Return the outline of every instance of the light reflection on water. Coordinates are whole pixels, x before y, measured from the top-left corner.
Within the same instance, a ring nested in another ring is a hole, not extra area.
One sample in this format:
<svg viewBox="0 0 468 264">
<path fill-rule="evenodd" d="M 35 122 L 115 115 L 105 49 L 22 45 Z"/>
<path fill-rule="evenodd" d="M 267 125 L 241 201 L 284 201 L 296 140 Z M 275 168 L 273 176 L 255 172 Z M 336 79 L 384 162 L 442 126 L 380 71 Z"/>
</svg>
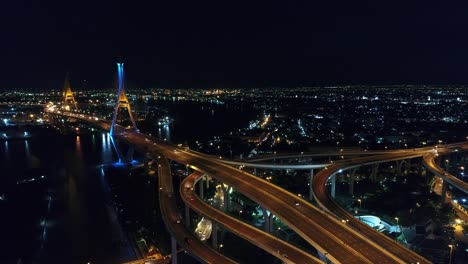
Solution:
<svg viewBox="0 0 468 264">
<path fill-rule="evenodd" d="M 81 136 L 77 135 L 75 141 L 76 152 L 81 156 L 81 144 L 80 137 Z"/>
<path fill-rule="evenodd" d="M 70 257 L 70 262 L 86 263 L 87 260 L 81 258 L 96 255 L 103 259 L 116 259 L 121 255 L 111 248 L 102 247 L 97 254 L 94 249 L 107 241 L 114 233 L 108 223 L 108 216 L 99 212 L 107 211 L 101 196 L 103 192 L 108 192 L 109 187 L 102 176 L 103 171 L 96 170 L 96 166 L 103 164 L 110 164 L 116 161 L 116 156 L 108 138 L 108 134 L 104 133 L 101 135 L 67 135 L 0 142 L 0 196 L 2 192 L 8 197 L 0 206 L 0 215 L 7 216 L 0 219 L 0 253 L 0 263 L 5 263 L 7 258 L 16 260 L 20 258 L 24 260 L 33 258 L 44 263 L 54 263 L 62 257 Z M 36 178 L 35 182 L 23 180 Z M 24 210 L 26 205 L 29 210 Z"/>
<path fill-rule="evenodd" d="M 8 141 L 5 141 L 4 144 L 4 158 L 6 162 L 9 162 L 10 158 L 9 151 L 9 145 Z"/>
</svg>

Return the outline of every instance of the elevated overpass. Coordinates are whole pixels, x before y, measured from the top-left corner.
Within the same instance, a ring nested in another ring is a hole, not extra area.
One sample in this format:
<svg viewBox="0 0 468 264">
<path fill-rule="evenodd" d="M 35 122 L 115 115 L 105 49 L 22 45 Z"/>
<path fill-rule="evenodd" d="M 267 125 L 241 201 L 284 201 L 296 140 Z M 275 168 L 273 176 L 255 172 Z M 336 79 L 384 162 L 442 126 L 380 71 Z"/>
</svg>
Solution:
<svg viewBox="0 0 468 264">
<path fill-rule="evenodd" d="M 176 247 L 174 239 L 177 240 L 182 247 L 191 252 L 192 255 L 199 260 L 206 263 L 238 263 L 226 257 L 206 244 L 202 242 L 181 222 L 181 218 L 177 209 L 176 198 L 174 193 L 172 181 L 173 181 L 170 166 L 168 160 L 162 157 L 157 158 L 158 166 L 159 197 L 162 216 L 167 229 L 172 236 L 172 253 L 176 252 L 175 247 Z M 154 157 L 158 155 L 158 153 L 154 153 Z M 176 254 L 171 257 L 176 258 Z"/>
<path fill-rule="evenodd" d="M 199 198 L 194 191 L 195 185 L 203 175 L 201 172 L 196 172 L 185 178 L 180 187 L 180 193 L 184 202 L 197 212 L 207 217 L 213 221 L 223 226 L 227 229 L 266 251 L 286 263 L 312 263 L 324 263 L 317 258 L 300 249 L 293 246 L 259 229 L 226 214 L 212 207 Z"/>
<path fill-rule="evenodd" d="M 428 153 L 423 156 L 423 163 L 426 168 L 436 175 L 444 180 L 444 184 L 449 184 L 468 195 L 468 183 L 467 183 L 451 174 L 443 169 L 439 166 L 437 164 L 435 160 L 440 155 L 462 151 L 468 151 L 468 144 L 464 145 L 459 148 L 451 149 L 447 151 L 439 153 Z"/>
<path fill-rule="evenodd" d="M 144 152 L 157 153 L 164 157 L 160 162 L 160 193 L 162 198 L 161 205 L 166 225 L 173 236 L 172 244 L 173 250 L 176 241 L 196 254 L 202 261 L 210 263 L 235 263 L 193 239 L 193 235 L 189 234 L 186 229 L 180 227 L 181 219 L 177 212 L 169 207 L 174 205 L 174 192 L 169 180 L 170 170 L 166 158 L 175 161 L 203 174 L 209 175 L 232 187 L 275 215 L 324 256 L 334 263 L 429 263 L 429 261 L 385 236 L 371 229 L 353 217 L 332 200 L 326 188 L 326 182 L 334 175 L 342 170 L 360 166 L 423 156 L 431 151 L 427 149 L 399 150 L 345 160 L 335 163 L 309 164 L 298 164 L 290 168 L 301 169 L 325 168 L 313 178 L 314 195 L 322 210 L 312 205 L 307 201 L 274 185 L 269 182 L 231 166 L 248 166 L 247 162 L 226 164 L 208 155 L 177 147 L 152 137 L 139 133 L 133 120 L 128 101 L 123 95 L 123 65 L 119 63 L 119 89 L 112 123 L 97 117 L 51 109 L 46 110 L 51 114 L 64 116 L 82 120 L 102 128 L 121 138 L 129 144 Z M 240 224 L 222 213 L 211 211 L 196 199 L 190 189 L 183 187 L 181 193 L 185 198 L 185 202 L 201 212 L 211 216 L 213 220 L 271 253 L 287 263 L 302 262 L 302 258 L 308 258 L 307 263 L 319 262 L 316 258 L 264 234 L 254 238 L 248 233 L 253 231 L 244 224 Z M 132 120 L 133 129 L 126 129 L 115 124 L 117 109 L 126 107 Z M 193 187 L 197 176 L 190 176 L 183 183 Z M 277 164 L 263 164 L 272 168 Z M 316 167 L 299 167 L 301 166 L 318 166 Z"/>
<path fill-rule="evenodd" d="M 334 263 L 406 263 L 417 262 L 423 257 L 412 257 L 404 260 L 400 251 L 411 251 L 405 248 L 392 251 L 367 238 L 359 232 L 323 211 L 319 210 L 305 200 L 255 176 L 222 163 L 218 160 L 193 151 L 187 151 L 135 131 L 129 131 L 123 137 L 128 143 L 147 151 L 160 153 L 167 158 L 188 166 L 193 169 L 216 178 L 231 186 L 274 214 L 325 256 Z M 63 112 L 56 112 L 55 114 L 77 118 L 94 124 L 109 131 L 111 125 L 107 122 L 98 118 L 78 114 Z M 421 263 L 430 263 L 427 261 L 419 261 Z M 119 131 L 125 131 L 121 127 Z M 404 153 L 405 158 L 409 156 Z"/>
</svg>

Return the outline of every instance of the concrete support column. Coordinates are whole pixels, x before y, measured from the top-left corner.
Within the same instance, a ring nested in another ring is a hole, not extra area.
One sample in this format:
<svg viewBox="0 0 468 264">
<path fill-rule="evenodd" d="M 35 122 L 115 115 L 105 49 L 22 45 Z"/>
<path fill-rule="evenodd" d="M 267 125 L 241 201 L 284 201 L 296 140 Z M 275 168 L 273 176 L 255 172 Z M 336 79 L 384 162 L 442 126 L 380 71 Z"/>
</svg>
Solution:
<svg viewBox="0 0 468 264">
<path fill-rule="evenodd" d="M 270 234 L 272 234 L 273 228 L 273 216 L 274 216 L 271 212 L 268 216 L 268 222 L 269 226 L 268 227 L 268 231 L 266 231 Z"/>
<path fill-rule="evenodd" d="M 327 257 L 325 256 L 328 255 L 328 253 L 322 254 L 321 252 L 317 251 L 318 253 L 319 259 L 325 263 L 330 263 Z"/>
<path fill-rule="evenodd" d="M 401 176 L 402 174 L 401 167 L 402 163 L 401 165 L 402 161 L 401 160 L 397 160 L 396 163 L 396 174 L 397 176 Z"/>
<path fill-rule="evenodd" d="M 171 236 L 171 263 L 173 264 L 177 264 L 177 242 L 175 238 L 173 237 L 175 236 Z"/>
<path fill-rule="evenodd" d="M 314 169 L 312 169 L 310 170 L 309 185 L 309 200 L 313 200 L 313 181 L 314 173 Z"/>
<path fill-rule="evenodd" d="M 349 195 L 353 196 L 354 194 L 354 176 L 355 175 L 351 174 L 349 180 L 348 191 Z"/>
<path fill-rule="evenodd" d="M 212 227 L 212 233 L 211 237 L 212 247 L 217 250 L 218 248 L 218 226 L 217 224 L 213 222 Z"/>
<path fill-rule="evenodd" d="M 262 207 L 261 208 L 262 212 L 265 223 L 264 224 L 264 231 L 268 233 L 269 233 L 270 227 L 270 218 L 268 214 L 266 209 Z"/>
<path fill-rule="evenodd" d="M 446 199 L 447 186 L 447 182 L 444 180 L 443 179 L 442 188 L 441 195 L 441 199 L 442 203 L 445 203 Z"/>
<path fill-rule="evenodd" d="M 203 175 L 198 183 L 199 187 L 199 195 L 202 200 L 204 199 L 204 194 L 203 181 L 205 177 L 205 175 Z"/>
<path fill-rule="evenodd" d="M 149 160 L 147 157 L 145 157 L 144 162 L 145 173 L 148 175 L 150 171 Z"/>
<path fill-rule="evenodd" d="M 222 182 L 221 184 L 220 183 L 221 187 L 221 188 L 223 192 L 223 201 L 224 199 L 223 207 L 223 211 L 226 212 L 227 212 L 227 211 L 229 207 L 229 186 L 226 188 Z"/>
<path fill-rule="evenodd" d="M 424 169 L 423 160 L 424 159 L 420 158 L 418 160 L 418 166 L 417 164 L 418 168 L 417 166 L 418 170 L 418 174 L 421 175 Z"/>
<path fill-rule="evenodd" d="M 375 182 L 377 179 L 377 175 L 379 166 L 378 162 L 376 165 L 375 163 L 372 167 L 372 170 L 370 178 L 371 178 L 371 181 Z"/>
<path fill-rule="evenodd" d="M 353 168 L 351 171 L 350 177 L 349 190 L 348 189 L 350 196 L 354 195 L 354 185 L 356 174 L 358 168 Z"/>
<path fill-rule="evenodd" d="M 130 146 L 127 152 L 126 158 L 126 162 L 130 162 L 129 163 L 133 161 L 134 152 L 134 148 L 131 146 Z"/>
<path fill-rule="evenodd" d="M 187 228 L 189 228 L 191 223 L 190 220 L 190 209 L 188 205 L 186 203 L 185 206 L 185 224 Z"/>
<path fill-rule="evenodd" d="M 333 174 L 330 179 L 331 181 L 331 194 L 332 198 L 335 198 L 336 190 L 336 174 Z"/>
</svg>

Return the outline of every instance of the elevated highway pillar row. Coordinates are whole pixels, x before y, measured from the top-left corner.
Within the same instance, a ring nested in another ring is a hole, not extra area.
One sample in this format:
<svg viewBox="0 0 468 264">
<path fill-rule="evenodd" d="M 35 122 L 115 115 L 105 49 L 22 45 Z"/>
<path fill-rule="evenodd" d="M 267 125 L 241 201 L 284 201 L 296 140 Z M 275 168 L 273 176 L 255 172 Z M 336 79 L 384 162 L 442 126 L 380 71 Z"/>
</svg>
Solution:
<svg viewBox="0 0 468 264">
<path fill-rule="evenodd" d="M 177 240 L 173 237 L 175 236 L 171 236 L 171 263 L 173 264 L 177 264 Z"/>
<path fill-rule="evenodd" d="M 372 169 L 371 173 L 370 178 L 372 182 L 376 182 L 377 180 L 377 176 L 379 165 L 379 163 L 372 165 Z"/>
<path fill-rule="evenodd" d="M 190 218 L 190 208 L 187 204 L 186 202 L 185 204 L 185 224 L 187 228 L 190 228 L 190 223 L 191 225 Z"/>
<path fill-rule="evenodd" d="M 204 199 L 204 192 L 203 183 L 205 176 L 204 174 L 200 179 L 198 183 L 197 183 L 199 187 L 199 195 L 202 200 Z"/>
<path fill-rule="evenodd" d="M 217 250 L 218 250 L 218 224 L 216 222 L 212 222 L 212 232 L 211 237 L 212 247 Z"/>
<path fill-rule="evenodd" d="M 417 170 L 419 175 L 423 175 L 422 174 L 424 170 L 423 160 L 421 157 L 419 160 L 418 158 L 417 165 Z"/>
<path fill-rule="evenodd" d="M 206 186 L 207 191 L 210 187 L 210 177 L 207 175 L 204 176 L 204 177 L 206 185 Z"/>
<path fill-rule="evenodd" d="M 397 160 L 396 162 L 396 166 L 395 171 L 396 169 L 396 174 L 398 177 L 402 175 L 401 166 L 402 166 L 402 162 L 401 160 Z"/>
<path fill-rule="evenodd" d="M 271 212 L 268 216 L 268 233 L 272 234 L 273 228 L 273 216 L 274 216 Z"/>
<path fill-rule="evenodd" d="M 270 212 L 269 214 L 265 208 L 261 207 L 262 212 L 265 223 L 264 221 L 264 231 L 271 234 L 271 233 L 273 229 L 273 214 Z"/>
<path fill-rule="evenodd" d="M 446 199 L 447 189 L 447 181 L 445 180 L 443 180 L 441 192 L 441 202 L 444 203 L 445 203 Z"/>
<path fill-rule="evenodd" d="M 330 177 L 331 185 L 331 193 L 330 191 L 332 198 L 335 198 L 336 192 L 336 173 L 334 174 Z"/>
<path fill-rule="evenodd" d="M 223 211 L 226 212 L 228 211 L 229 207 L 229 186 L 227 187 L 226 188 L 222 182 L 221 184 L 221 188 L 223 192 L 223 202 L 224 200 L 223 207 Z"/>
<path fill-rule="evenodd" d="M 146 154 L 144 158 L 144 164 L 145 174 L 148 175 L 149 175 L 150 171 L 150 167 L 149 162 L 151 158 L 149 154 L 150 153 L 146 153 Z"/>
<path fill-rule="evenodd" d="M 314 169 L 312 169 L 310 170 L 309 185 L 309 200 L 313 200 L 313 181 L 314 173 Z"/>
<path fill-rule="evenodd" d="M 353 196 L 354 194 L 354 188 L 355 174 L 357 170 L 357 168 L 353 168 L 355 169 L 352 169 L 349 180 L 349 185 L 348 189 L 349 195 Z"/>
</svg>

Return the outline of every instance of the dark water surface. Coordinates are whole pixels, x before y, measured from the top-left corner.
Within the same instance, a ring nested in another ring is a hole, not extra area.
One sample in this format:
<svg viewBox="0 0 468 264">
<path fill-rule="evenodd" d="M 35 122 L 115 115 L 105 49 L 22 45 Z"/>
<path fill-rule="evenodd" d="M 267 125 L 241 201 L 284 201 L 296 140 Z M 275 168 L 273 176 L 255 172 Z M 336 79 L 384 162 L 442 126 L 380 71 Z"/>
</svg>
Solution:
<svg viewBox="0 0 468 264">
<path fill-rule="evenodd" d="M 39 136 L 24 140 L 16 140 L 0 141 L 0 263 L 93 263 L 116 263 L 135 259 L 135 254 L 128 244 L 125 233 L 121 228 L 111 203 L 108 183 L 101 165 L 118 161 L 106 132 L 96 134 Z M 175 121 L 172 126 L 162 131 L 177 140 L 196 140 L 224 134 L 236 127 L 245 127 L 253 113 L 246 113 L 237 108 L 224 105 L 214 106 L 189 103 L 175 103 L 170 105 Z"/>
<path fill-rule="evenodd" d="M 6 197 L 0 204 L 1 217 L 0 222 L 0 263 L 15 263 L 19 258 L 25 263 L 35 262 L 42 263 L 84 263 L 88 261 L 96 260 L 100 263 L 113 263 L 118 260 L 132 257 L 126 249 L 113 248 L 114 241 L 124 239 L 116 218 L 112 218 L 112 211 L 108 197 L 106 181 L 97 164 L 110 163 L 115 159 L 107 134 L 78 135 L 61 135 L 35 138 L 24 140 L 2 141 L 0 147 L 1 186 L 0 191 Z"/>
<path fill-rule="evenodd" d="M 165 137 L 174 143 L 184 143 L 184 141 L 193 142 L 197 140 L 207 140 L 215 136 L 220 136 L 231 131 L 247 127 L 249 121 L 255 117 L 255 112 L 250 106 L 246 106 L 229 104 L 209 104 L 187 101 L 161 101 L 161 107 L 168 109 L 170 116 L 174 118 L 174 122 L 169 127 L 162 127 L 157 131 L 152 132 L 158 134 L 163 138 Z"/>
</svg>

